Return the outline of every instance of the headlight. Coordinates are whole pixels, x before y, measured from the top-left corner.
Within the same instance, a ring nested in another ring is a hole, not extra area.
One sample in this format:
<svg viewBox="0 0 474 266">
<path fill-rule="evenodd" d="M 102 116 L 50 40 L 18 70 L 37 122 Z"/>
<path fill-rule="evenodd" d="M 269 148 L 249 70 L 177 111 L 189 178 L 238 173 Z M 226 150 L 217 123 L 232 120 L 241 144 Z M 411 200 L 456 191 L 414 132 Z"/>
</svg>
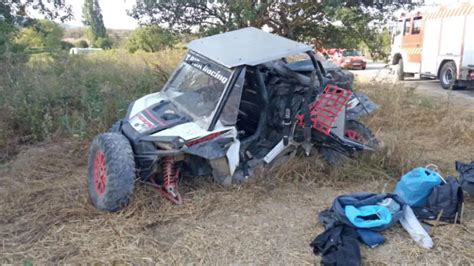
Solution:
<svg viewBox="0 0 474 266">
<path fill-rule="evenodd" d="M 154 142 L 156 146 L 162 149 L 166 150 L 170 150 L 175 149 L 172 147 L 174 147 L 173 143 L 163 142 Z"/>
<path fill-rule="evenodd" d="M 153 141 L 156 146 L 162 149 L 167 150 L 179 149 L 183 147 L 185 143 L 184 139 L 183 139 L 179 137 L 168 137 L 162 136 L 164 137 L 159 136 L 161 137 L 154 137 L 154 139 Z"/>
<path fill-rule="evenodd" d="M 343 62 L 347 63 L 351 63 L 351 60 L 349 59 L 347 59 Z"/>
</svg>

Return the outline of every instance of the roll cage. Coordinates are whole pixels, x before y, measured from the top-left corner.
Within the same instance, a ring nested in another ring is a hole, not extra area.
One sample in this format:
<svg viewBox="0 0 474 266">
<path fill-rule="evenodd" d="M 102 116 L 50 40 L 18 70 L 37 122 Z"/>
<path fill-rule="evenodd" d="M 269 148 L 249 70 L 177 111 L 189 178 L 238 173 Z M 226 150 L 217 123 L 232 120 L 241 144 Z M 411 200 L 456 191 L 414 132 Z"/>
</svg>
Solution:
<svg viewBox="0 0 474 266">
<path fill-rule="evenodd" d="M 228 101 L 229 97 L 232 93 L 235 88 L 238 79 L 243 73 L 247 68 L 251 69 L 256 72 L 256 77 L 257 79 L 255 83 L 259 86 L 258 90 L 264 91 L 268 93 L 262 77 L 262 74 L 258 66 L 248 66 L 242 65 L 231 69 L 231 75 L 229 81 L 224 89 L 224 92 L 220 99 L 216 109 L 211 120 L 211 122 L 208 128 L 208 131 L 213 131 Z M 315 72 L 319 82 L 319 84 L 323 84 L 323 78 L 326 74 L 323 67 L 321 63 L 317 60 L 312 51 L 305 52 L 309 57 L 312 63 Z M 218 64 L 217 62 L 214 63 Z"/>
</svg>

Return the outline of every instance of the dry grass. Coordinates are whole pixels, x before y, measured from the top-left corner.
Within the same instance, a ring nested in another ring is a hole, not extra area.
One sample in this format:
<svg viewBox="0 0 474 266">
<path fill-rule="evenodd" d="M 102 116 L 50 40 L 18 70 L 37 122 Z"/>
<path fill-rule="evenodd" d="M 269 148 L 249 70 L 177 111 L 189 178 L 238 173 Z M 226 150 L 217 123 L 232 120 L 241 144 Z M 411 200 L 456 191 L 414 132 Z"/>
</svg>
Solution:
<svg viewBox="0 0 474 266">
<path fill-rule="evenodd" d="M 455 104 L 437 103 L 430 99 L 417 96 L 410 90 L 400 89 L 388 84 L 366 84 L 359 86 L 381 105 L 381 109 L 366 121 L 383 143 L 383 147 L 377 152 L 337 169 L 331 169 L 316 157 L 299 158 L 273 170 L 261 173 L 251 182 L 243 186 L 228 189 L 220 187 L 205 178 L 186 182 L 181 187 L 187 202 L 182 206 L 174 206 L 165 201 L 150 187 L 137 186 L 131 205 L 121 212 L 113 214 L 100 213 L 89 205 L 85 183 L 87 143 L 73 142 L 65 140 L 25 148 L 16 158 L 0 169 L 0 263 L 35 263 L 120 262 L 174 264 L 194 263 L 203 264 L 253 263 L 260 264 L 312 264 L 320 259 L 312 254 L 308 243 L 323 230 L 317 221 L 317 213 L 328 207 L 337 195 L 358 191 L 391 191 L 399 175 L 414 166 L 434 163 L 440 166 L 443 173 L 452 174 L 455 159 L 474 159 L 474 127 L 472 110 L 461 110 Z M 439 227 L 434 230 L 435 249 L 420 250 L 398 224 L 384 233 L 389 242 L 372 250 L 363 248 L 363 261 L 369 264 L 464 264 L 474 261 L 472 249 L 474 242 L 474 201 L 467 198 L 464 224 Z"/>
</svg>

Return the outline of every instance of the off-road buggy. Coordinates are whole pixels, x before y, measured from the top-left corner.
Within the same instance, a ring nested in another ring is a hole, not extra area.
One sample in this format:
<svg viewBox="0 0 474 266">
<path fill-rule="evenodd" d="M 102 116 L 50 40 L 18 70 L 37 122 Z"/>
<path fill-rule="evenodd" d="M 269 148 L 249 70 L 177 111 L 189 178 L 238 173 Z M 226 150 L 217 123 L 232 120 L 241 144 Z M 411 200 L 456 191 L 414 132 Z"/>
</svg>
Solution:
<svg viewBox="0 0 474 266">
<path fill-rule="evenodd" d="M 371 131 L 355 119 L 377 107 L 364 95 L 357 94 L 351 90 L 351 78 L 336 69 L 330 75 L 324 69 L 321 61 L 312 51 L 310 46 L 287 39 L 253 28 L 246 28 L 192 41 L 188 46 L 189 51 L 161 91 L 143 97 L 131 103 L 124 119 L 119 121 L 107 132 L 96 137 L 90 146 L 88 176 L 88 187 L 92 203 L 100 210 L 117 211 L 129 203 L 136 180 L 157 188 L 164 197 L 177 204 L 184 202 L 178 190 L 178 182 L 182 177 L 211 176 L 221 185 L 229 185 L 243 182 L 249 178 L 257 167 L 275 164 L 298 152 L 303 152 L 307 155 L 318 152 L 331 163 L 335 164 L 361 151 L 374 149 L 377 143 Z M 291 63 L 295 59 L 303 59 Z"/>
</svg>

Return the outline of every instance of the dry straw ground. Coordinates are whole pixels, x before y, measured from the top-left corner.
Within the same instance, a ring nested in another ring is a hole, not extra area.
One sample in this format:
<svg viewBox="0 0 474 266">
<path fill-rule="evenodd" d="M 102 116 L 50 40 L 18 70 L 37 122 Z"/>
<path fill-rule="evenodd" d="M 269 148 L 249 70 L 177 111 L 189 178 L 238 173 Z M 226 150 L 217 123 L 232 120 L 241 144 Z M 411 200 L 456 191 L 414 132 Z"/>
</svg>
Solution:
<svg viewBox="0 0 474 266">
<path fill-rule="evenodd" d="M 337 169 L 329 168 L 316 156 L 308 158 L 298 158 L 276 169 L 262 173 L 249 184 L 232 188 L 222 188 L 205 178 L 186 182 L 181 187 L 187 202 L 182 206 L 174 206 L 164 200 L 150 187 L 137 186 L 131 205 L 121 212 L 113 214 L 99 213 L 89 203 L 85 184 L 87 143 L 65 140 L 59 140 L 30 147 L 24 147 L 21 153 L 0 169 L 0 263 L 70 263 L 85 262 L 182 263 L 213 264 L 244 263 L 271 264 L 313 264 L 321 259 L 312 254 L 308 243 L 324 229 L 317 222 L 317 213 L 328 207 L 338 194 L 359 191 L 390 191 L 401 174 L 414 166 L 432 163 L 439 165 L 444 175 L 454 174 L 454 160 L 474 160 L 474 109 L 461 108 L 448 99 L 432 99 L 418 96 L 411 90 L 388 84 L 358 84 L 382 107 L 377 113 L 365 121 L 374 131 L 384 145 L 379 151 Z M 383 232 L 389 241 L 376 249 L 362 248 L 363 261 L 368 264 L 430 264 L 472 263 L 474 259 L 474 199 L 467 198 L 463 225 L 438 226 L 430 231 L 436 244 L 433 250 L 419 249 L 399 225 Z"/>
</svg>

